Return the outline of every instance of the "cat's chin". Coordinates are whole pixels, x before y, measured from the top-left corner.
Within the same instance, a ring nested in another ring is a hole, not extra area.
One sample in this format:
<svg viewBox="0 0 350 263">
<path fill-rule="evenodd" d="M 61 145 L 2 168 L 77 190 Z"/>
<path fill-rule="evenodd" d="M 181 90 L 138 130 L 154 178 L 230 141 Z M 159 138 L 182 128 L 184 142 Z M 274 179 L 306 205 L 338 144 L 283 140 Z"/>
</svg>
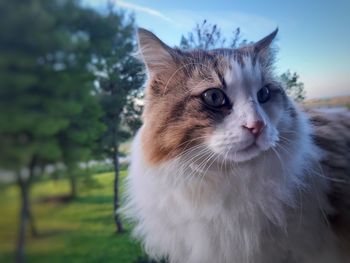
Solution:
<svg viewBox="0 0 350 263">
<path fill-rule="evenodd" d="M 254 142 L 254 143 L 247 147 L 243 149 L 236 151 L 229 152 L 225 157 L 227 159 L 234 162 L 245 162 L 253 159 L 257 157 L 261 154 L 262 154 L 263 150 Z"/>
</svg>

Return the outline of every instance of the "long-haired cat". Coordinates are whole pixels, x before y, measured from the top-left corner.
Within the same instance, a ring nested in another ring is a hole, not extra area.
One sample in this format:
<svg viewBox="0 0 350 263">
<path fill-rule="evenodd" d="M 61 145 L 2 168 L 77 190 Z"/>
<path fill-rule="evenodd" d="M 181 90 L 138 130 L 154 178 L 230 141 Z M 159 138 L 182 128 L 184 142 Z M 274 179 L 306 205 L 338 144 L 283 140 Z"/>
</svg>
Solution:
<svg viewBox="0 0 350 263">
<path fill-rule="evenodd" d="M 343 244 L 330 226 L 330 215 L 337 215 L 327 196 L 332 178 L 324 174 L 321 161 L 327 155 L 314 142 L 313 129 L 308 118 L 288 97 L 273 72 L 273 53 L 270 46 L 277 33 L 277 30 L 256 43 L 236 49 L 196 50 L 187 52 L 169 47 L 147 30 L 139 29 L 138 36 L 141 55 L 149 73 L 143 119 L 144 123 L 134 140 L 128 179 L 126 215 L 135 222 L 134 235 L 141 239 L 147 253 L 155 259 L 166 258 L 172 263 L 288 263 L 335 263 L 348 261 L 341 251 Z M 347 173 L 350 165 L 346 162 L 341 164 Z M 315 120 L 321 120 L 316 113 Z M 346 125 L 339 124 L 344 130 Z"/>
</svg>

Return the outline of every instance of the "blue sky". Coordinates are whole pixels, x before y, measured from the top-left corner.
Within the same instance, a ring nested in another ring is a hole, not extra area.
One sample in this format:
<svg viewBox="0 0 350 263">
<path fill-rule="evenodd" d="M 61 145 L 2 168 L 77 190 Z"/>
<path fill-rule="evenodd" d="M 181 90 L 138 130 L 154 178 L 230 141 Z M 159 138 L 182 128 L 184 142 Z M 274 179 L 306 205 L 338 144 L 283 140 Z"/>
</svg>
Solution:
<svg viewBox="0 0 350 263">
<path fill-rule="evenodd" d="M 299 73 L 307 91 L 307 98 L 328 97 L 343 95 L 350 95 L 350 0 L 331 0 L 309 1 L 295 0 L 291 1 L 273 0 L 232 0 L 200 1 L 180 0 L 176 1 L 148 0 L 114 0 L 117 6 L 135 14 L 137 26 L 143 27 L 152 31 L 165 42 L 171 46 L 178 45 L 182 34 L 187 34 L 196 24 L 204 19 L 219 26 L 226 37 L 230 37 L 232 30 L 237 27 L 241 28 L 243 37 L 251 41 L 256 41 L 268 34 L 278 26 L 279 32 L 277 43 L 279 50 L 277 65 L 277 70 L 282 73 L 288 69 Z M 88 4 L 100 8 L 105 5 L 105 0 L 83 0 Z"/>
</svg>

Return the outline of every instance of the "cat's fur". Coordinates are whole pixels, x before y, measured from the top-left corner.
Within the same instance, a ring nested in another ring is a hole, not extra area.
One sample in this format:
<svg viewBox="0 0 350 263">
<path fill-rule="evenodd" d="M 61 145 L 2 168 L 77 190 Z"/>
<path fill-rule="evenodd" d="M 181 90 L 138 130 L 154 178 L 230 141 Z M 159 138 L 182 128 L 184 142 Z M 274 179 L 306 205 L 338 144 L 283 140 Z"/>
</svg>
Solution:
<svg viewBox="0 0 350 263">
<path fill-rule="evenodd" d="M 138 133 L 133 144 L 128 180 L 125 214 L 135 222 L 134 234 L 143 241 L 146 252 L 154 258 L 168 258 L 171 263 L 272 263 L 276 262 L 303 263 L 319 262 L 328 263 L 348 262 L 340 250 L 340 241 L 331 229 L 328 217 L 336 214 L 328 202 L 329 185 L 319 161 L 326 155 L 313 143 L 312 127 L 307 117 L 289 99 L 273 74 L 273 56 L 270 45 L 277 31 L 255 44 L 234 50 L 226 49 L 207 51 L 198 50 L 186 52 L 168 47 L 149 31 L 139 29 L 140 52 L 149 72 L 144 115 L 144 124 Z M 223 89 L 233 104 L 218 112 L 206 107 L 201 97 L 202 92 L 213 87 Z M 258 89 L 269 84 L 272 96 L 268 102 L 259 105 L 256 96 Z M 258 138 L 254 136 L 244 127 L 258 120 L 266 124 Z M 318 138 L 324 138 L 321 132 Z"/>
</svg>

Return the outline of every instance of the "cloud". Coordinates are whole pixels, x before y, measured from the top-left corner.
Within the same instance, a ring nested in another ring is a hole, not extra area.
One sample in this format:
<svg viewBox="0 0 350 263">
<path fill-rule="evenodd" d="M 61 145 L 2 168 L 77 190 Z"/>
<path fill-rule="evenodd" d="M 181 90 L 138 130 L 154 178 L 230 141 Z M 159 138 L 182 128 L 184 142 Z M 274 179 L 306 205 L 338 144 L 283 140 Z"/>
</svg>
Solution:
<svg viewBox="0 0 350 263">
<path fill-rule="evenodd" d="M 180 35 L 193 29 L 196 23 L 199 23 L 206 19 L 211 23 L 217 24 L 221 29 L 223 34 L 227 37 L 231 35 L 233 30 L 237 27 L 240 27 L 242 32 L 242 36 L 250 40 L 256 40 L 273 31 L 277 27 L 277 22 L 272 20 L 269 18 L 256 14 L 230 10 L 213 11 L 209 11 L 185 9 L 175 9 L 159 10 L 148 7 L 148 6 L 131 3 L 124 0 L 113 0 L 119 7 L 134 11 L 139 25 L 157 31 L 165 31 L 169 36 L 169 29 L 173 33 L 170 35 Z M 82 0 L 82 2 L 87 4 L 96 8 L 101 8 L 103 1 L 87 0 Z M 144 14 L 152 17 L 155 19 L 147 18 L 140 18 L 139 14 Z M 167 24 L 159 23 L 158 19 L 168 22 Z"/>
<path fill-rule="evenodd" d="M 135 12 L 139 12 L 146 13 L 146 14 L 160 18 L 168 22 L 174 23 L 174 21 L 157 10 L 145 6 L 137 5 L 138 4 L 129 3 L 119 0 L 115 0 L 115 3 L 119 6 L 123 8 L 129 9 L 135 11 Z"/>
</svg>

